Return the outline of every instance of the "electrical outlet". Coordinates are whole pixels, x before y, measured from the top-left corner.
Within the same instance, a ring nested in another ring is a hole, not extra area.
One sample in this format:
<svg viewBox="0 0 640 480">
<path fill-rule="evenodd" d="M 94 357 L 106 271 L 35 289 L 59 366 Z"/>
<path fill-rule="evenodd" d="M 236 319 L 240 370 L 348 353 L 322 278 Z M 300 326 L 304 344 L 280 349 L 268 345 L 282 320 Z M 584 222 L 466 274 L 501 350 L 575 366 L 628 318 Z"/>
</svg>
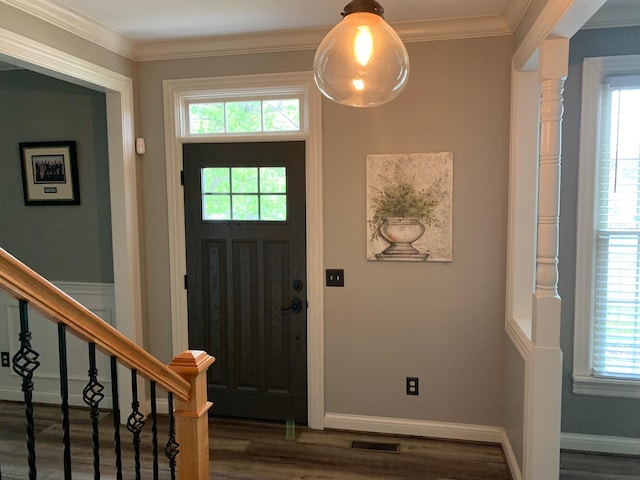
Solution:
<svg viewBox="0 0 640 480">
<path fill-rule="evenodd" d="M 10 367 L 10 359 L 9 352 L 0 352 L 0 356 L 1 366 L 4 367 Z"/>
<path fill-rule="evenodd" d="M 409 395 L 419 395 L 419 381 L 418 377 L 406 377 L 406 394 Z"/>
<path fill-rule="evenodd" d="M 326 269 L 326 286 L 340 287 L 344 287 L 344 269 Z"/>
</svg>

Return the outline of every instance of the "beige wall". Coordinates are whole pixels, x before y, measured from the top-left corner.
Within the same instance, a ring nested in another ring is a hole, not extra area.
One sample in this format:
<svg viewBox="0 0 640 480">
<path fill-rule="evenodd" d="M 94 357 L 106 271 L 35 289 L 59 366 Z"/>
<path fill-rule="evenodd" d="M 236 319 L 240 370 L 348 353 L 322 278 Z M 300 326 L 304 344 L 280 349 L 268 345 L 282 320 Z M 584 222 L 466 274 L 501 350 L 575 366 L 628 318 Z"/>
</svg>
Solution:
<svg viewBox="0 0 640 480">
<path fill-rule="evenodd" d="M 408 87 L 392 104 L 372 109 L 351 109 L 323 100 L 323 169 L 324 181 L 325 267 L 345 269 L 346 287 L 326 289 L 326 411 L 336 413 L 371 415 L 502 426 L 504 323 L 511 37 L 492 38 L 408 44 L 413 69 Z M 454 154 L 454 262 L 449 264 L 414 264 L 366 262 L 365 256 L 365 157 L 369 153 L 434 152 L 451 150 Z M 139 63 L 140 134 L 147 139 L 147 153 L 141 162 L 143 242 L 149 336 L 151 351 L 166 361 L 171 355 L 170 335 L 166 190 L 161 83 L 163 79 L 311 70 L 313 51 Z M 405 396 L 405 376 L 420 376 L 421 396 Z"/>
</svg>

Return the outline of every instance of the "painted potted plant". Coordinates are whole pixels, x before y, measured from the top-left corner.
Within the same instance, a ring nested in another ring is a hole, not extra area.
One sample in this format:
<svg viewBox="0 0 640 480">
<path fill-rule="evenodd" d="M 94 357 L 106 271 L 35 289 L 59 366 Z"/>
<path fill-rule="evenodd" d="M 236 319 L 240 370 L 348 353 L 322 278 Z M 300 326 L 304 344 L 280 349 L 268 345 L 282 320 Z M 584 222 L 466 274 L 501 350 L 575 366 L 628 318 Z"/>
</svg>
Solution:
<svg viewBox="0 0 640 480">
<path fill-rule="evenodd" d="M 413 183 L 405 179 L 387 179 L 371 201 L 374 216 L 369 220 L 373 239 L 381 237 L 391 244 L 388 248 L 383 251 L 381 255 L 418 255 L 419 253 L 411 244 L 417 240 L 424 234 L 426 227 L 434 223 L 434 211 L 440 202 L 430 191 L 418 190 Z"/>
</svg>

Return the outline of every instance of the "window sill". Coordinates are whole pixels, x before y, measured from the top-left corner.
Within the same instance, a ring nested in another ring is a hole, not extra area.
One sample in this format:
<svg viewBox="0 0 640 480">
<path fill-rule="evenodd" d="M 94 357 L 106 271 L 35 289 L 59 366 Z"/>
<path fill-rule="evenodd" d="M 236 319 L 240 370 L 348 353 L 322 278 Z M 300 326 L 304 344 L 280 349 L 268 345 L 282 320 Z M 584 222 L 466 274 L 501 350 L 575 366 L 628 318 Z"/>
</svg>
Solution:
<svg viewBox="0 0 640 480">
<path fill-rule="evenodd" d="M 596 378 L 591 376 L 573 375 L 573 393 L 580 395 L 605 396 L 608 397 L 627 398 L 640 399 L 640 382 L 628 380 Z"/>
<path fill-rule="evenodd" d="M 533 347 L 531 340 L 531 319 L 509 319 L 506 324 L 506 331 L 512 342 L 519 352 L 522 358 L 526 359 Z"/>
</svg>

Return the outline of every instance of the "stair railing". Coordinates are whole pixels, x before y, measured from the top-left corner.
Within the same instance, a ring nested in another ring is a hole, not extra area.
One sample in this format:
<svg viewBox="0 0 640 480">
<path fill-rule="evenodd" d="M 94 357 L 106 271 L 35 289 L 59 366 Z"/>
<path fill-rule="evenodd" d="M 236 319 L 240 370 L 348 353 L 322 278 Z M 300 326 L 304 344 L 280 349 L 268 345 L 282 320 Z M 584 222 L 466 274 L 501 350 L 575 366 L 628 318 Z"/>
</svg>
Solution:
<svg viewBox="0 0 640 480">
<path fill-rule="evenodd" d="M 61 462 L 65 480 L 72 479 L 72 472 L 66 340 L 67 330 L 88 344 L 89 379 L 83 391 L 83 400 L 89 406 L 92 426 L 92 444 L 95 480 L 100 478 L 100 459 L 99 424 L 100 404 L 105 395 L 96 366 L 96 349 L 110 358 L 115 460 L 115 475 L 118 480 L 123 479 L 121 424 L 118 385 L 118 363 L 131 370 L 132 406 L 125 424 L 132 436 L 136 479 L 141 478 L 140 449 L 141 433 L 146 419 L 140 411 L 138 396 L 138 376 L 148 380 L 151 399 L 153 478 L 159 479 L 156 392 L 156 386 L 166 391 L 169 409 L 168 438 L 164 446 L 172 479 L 189 480 L 209 479 L 208 411 L 212 404 L 207 401 L 206 371 L 215 359 L 202 351 L 185 351 L 165 365 L 82 305 L 5 251 L 0 248 L 0 288 L 19 301 L 20 323 L 20 347 L 13 357 L 13 369 L 22 379 L 26 425 L 28 471 L 30 480 L 37 479 L 36 442 L 33 405 L 34 373 L 40 364 L 39 355 L 31 346 L 32 333 L 29 328 L 28 310 L 32 308 L 58 325 L 58 347 L 60 370 L 63 457 Z M 2 461 L 0 457 L 0 480 L 2 477 Z"/>
</svg>

